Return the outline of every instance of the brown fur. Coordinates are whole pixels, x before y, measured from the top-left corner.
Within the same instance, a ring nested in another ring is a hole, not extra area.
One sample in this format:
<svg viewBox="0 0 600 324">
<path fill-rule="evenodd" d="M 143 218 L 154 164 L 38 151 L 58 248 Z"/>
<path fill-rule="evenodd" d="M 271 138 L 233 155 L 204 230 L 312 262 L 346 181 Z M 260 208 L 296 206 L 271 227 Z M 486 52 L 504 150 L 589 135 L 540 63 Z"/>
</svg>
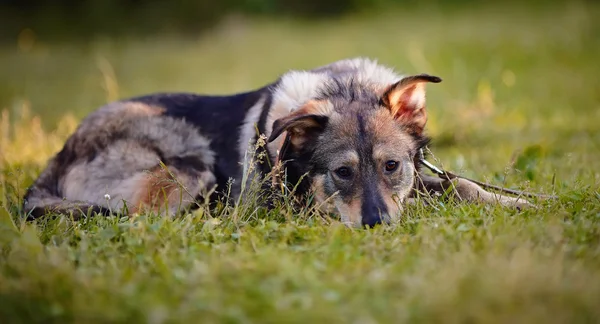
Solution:
<svg viewBox="0 0 600 324">
<path fill-rule="evenodd" d="M 352 227 L 356 227 L 357 225 L 362 223 L 361 202 L 360 196 L 352 199 L 347 202 L 340 200 L 335 200 L 335 205 L 340 214 L 343 215 L 342 222 L 347 225 Z"/>
<path fill-rule="evenodd" d="M 205 172 L 198 175 L 186 173 L 172 167 L 168 168 L 157 166 L 147 173 L 144 178 L 139 181 L 136 186 L 139 189 L 132 200 L 133 204 L 130 211 L 134 213 L 139 213 L 151 211 L 157 213 L 166 213 L 171 216 L 175 215 L 180 211 L 190 207 L 190 205 L 196 202 L 196 197 L 200 194 L 202 189 L 212 181 L 210 173 Z"/>
</svg>

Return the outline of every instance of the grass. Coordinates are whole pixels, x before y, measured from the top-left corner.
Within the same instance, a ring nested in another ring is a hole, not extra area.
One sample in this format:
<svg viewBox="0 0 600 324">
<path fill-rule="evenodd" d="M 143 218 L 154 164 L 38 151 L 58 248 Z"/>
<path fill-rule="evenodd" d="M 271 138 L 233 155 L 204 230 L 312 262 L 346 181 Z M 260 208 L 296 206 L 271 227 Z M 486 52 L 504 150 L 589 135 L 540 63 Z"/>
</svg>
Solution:
<svg viewBox="0 0 600 324">
<path fill-rule="evenodd" d="M 483 322 L 572 323 L 600 321 L 600 121 L 599 42 L 598 4 L 573 2 L 545 7 L 480 6 L 456 11 L 400 11 L 312 24 L 289 21 L 248 21 L 236 18 L 197 39 L 163 36 L 132 40 L 98 39 L 84 43 L 52 44 L 25 32 L 16 44 L 0 47 L 0 104 L 5 108 L 0 124 L 0 313 L 4 323 L 65 322 L 135 322 L 158 323 L 195 322 L 396 322 Z M 539 209 L 519 212 L 494 206 L 443 204 L 409 207 L 400 224 L 361 231 L 347 228 L 336 221 L 284 205 L 270 212 L 255 207 L 259 200 L 222 210 L 223 217 L 205 209 L 170 220 L 147 214 L 134 219 L 98 218 L 74 222 L 65 217 L 23 223 L 19 207 L 24 191 L 86 113 L 111 100 L 154 91 L 191 91 L 209 93 L 229 93 L 260 86 L 290 68 L 308 68 L 355 54 L 374 57 L 407 73 L 425 72 L 441 76 L 445 82 L 428 87 L 430 120 L 427 131 L 436 139 L 432 148 L 438 164 L 465 175 L 503 185 L 559 195 L 556 201 L 539 202 Z"/>
</svg>

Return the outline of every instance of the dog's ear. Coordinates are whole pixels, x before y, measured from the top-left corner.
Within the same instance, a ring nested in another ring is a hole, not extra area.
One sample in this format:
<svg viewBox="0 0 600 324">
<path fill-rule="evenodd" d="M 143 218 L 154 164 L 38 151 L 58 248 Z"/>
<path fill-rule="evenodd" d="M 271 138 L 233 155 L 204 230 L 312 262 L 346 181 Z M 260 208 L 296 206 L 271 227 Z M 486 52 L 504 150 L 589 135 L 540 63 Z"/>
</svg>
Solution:
<svg viewBox="0 0 600 324">
<path fill-rule="evenodd" d="M 425 74 L 406 77 L 385 89 L 381 98 L 381 104 L 389 109 L 394 118 L 408 127 L 417 134 L 421 134 L 427 121 L 427 113 L 425 108 L 426 104 L 425 95 L 425 84 L 429 82 L 434 83 L 442 82 L 441 78 Z"/>
<path fill-rule="evenodd" d="M 286 130 L 290 136 L 290 143 L 295 147 L 300 147 L 308 141 L 312 140 L 325 129 L 329 119 L 324 110 L 321 103 L 315 102 L 309 102 L 297 110 L 282 118 L 275 120 L 273 124 L 272 131 L 268 139 L 268 142 L 272 142 L 277 138 Z"/>
</svg>

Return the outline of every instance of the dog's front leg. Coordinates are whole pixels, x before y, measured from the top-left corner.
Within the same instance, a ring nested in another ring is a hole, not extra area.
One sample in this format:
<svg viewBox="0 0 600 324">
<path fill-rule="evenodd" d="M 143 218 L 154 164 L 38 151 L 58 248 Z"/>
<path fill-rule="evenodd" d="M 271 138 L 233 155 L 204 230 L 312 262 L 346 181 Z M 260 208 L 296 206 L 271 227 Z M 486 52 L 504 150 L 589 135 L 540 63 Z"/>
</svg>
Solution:
<svg viewBox="0 0 600 324">
<path fill-rule="evenodd" d="M 535 206 L 522 197 L 514 197 L 502 195 L 501 194 L 487 191 L 477 184 L 462 178 L 455 178 L 450 180 L 423 174 L 420 173 L 417 177 L 413 194 L 417 194 L 417 192 L 424 192 L 432 196 L 437 196 L 442 195 L 447 192 L 460 201 L 475 202 L 490 204 L 500 204 L 504 206 L 513 207 L 520 209 Z"/>
</svg>

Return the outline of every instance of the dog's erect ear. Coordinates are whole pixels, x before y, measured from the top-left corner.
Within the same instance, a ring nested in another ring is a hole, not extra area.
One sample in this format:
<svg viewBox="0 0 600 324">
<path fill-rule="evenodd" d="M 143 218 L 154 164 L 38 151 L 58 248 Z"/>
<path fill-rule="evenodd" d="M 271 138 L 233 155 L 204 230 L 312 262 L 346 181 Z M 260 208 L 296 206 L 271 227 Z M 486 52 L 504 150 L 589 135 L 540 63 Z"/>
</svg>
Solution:
<svg viewBox="0 0 600 324">
<path fill-rule="evenodd" d="M 421 134 L 427 121 L 427 113 L 425 108 L 426 104 L 425 95 L 425 84 L 429 82 L 434 83 L 442 82 L 441 78 L 425 74 L 410 76 L 406 77 L 394 84 L 388 87 L 384 92 L 381 98 L 381 104 L 389 109 L 395 119 L 412 129 L 414 133 Z"/>
<path fill-rule="evenodd" d="M 298 147 L 302 146 L 307 141 L 312 139 L 322 131 L 324 130 L 327 124 L 329 117 L 320 113 L 324 113 L 323 109 L 319 107 L 319 103 L 309 102 L 304 106 L 284 117 L 276 120 L 273 124 L 272 131 L 268 139 L 268 142 L 272 142 L 277 138 L 286 130 L 290 136 L 290 141 L 293 146 Z"/>
</svg>

